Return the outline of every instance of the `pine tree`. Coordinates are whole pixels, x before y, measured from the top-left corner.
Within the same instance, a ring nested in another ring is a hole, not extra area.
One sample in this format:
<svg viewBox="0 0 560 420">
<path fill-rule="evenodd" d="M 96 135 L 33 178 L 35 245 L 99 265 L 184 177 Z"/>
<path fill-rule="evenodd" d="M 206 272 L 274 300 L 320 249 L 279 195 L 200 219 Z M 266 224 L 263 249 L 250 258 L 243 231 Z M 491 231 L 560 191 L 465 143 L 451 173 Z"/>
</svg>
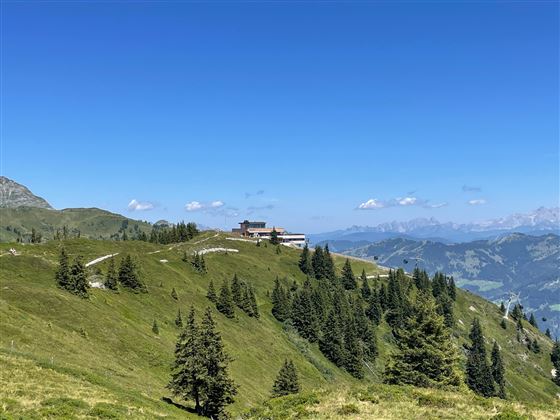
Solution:
<svg viewBox="0 0 560 420">
<path fill-rule="evenodd" d="M 315 278 L 319 280 L 326 278 L 325 272 L 324 261 L 324 256 L 323 249 L 318 244 L 315 248 L 312 258 L 312 267 Z"/>
<path fill-rule="evenodd" d="M 218 299 L 216 303 L 217 310 L 229 318 L 235 318 L 234 305 L 232 296 L 228 282 L 224 279 L 220 292 Z"/>
<path fill-rule="evenodd" d="M 330 253 L 330 252 L 328 244 L 326 244 L 324 250 L 323 258 L 324 268 L 324 274 L 325 278 L 330 279 L 328 280 L 335 281 L 336 279 L 336 274 L 335 270 L 334 261 Z"/>
<path fill-rule="evenodd" d="M 405 318 L 402 328 L 396 328 L 395 333 L 397 351 L 391 355 L 390 360 L 384 374 L 386 383 L 393 384 L 409 384 L 422 387 L 438 387 L 450 385 L 455 386 L 459 385 L 460 380 L 457 370 L 457 364 L 458 356 L 457 351 L 452 341 L 450 331 L 445 325 L 443 317 L 437 313 L 435 300 L 428 292 L 419 292 L 412 306 L 410 315 Z"/>
<path fill-rule="evenodd" d="M 82 257 L 78 256 L 74 260 L 70 269 L 70 291 L 75 294 L 83 298 L 87 298 L 89 296 L 88 291 L 89 287 L 90 287 L 86 277 L 85 266 Z"/>
<path fill-rule="evenodd" d="M 450 298 L 454 301 L 456 301 L 456 285 L 453 276 L 450 276 L 448 279 L 448 294 Z"/>
<path fill-rule="evenodd" d="M 283 396 L 291 394 L 295 394 L 299 392 L 300 388 L 298 376 L 295 366 L 292 361 L 286 359 L 277 376 L 274 383 L 272 391 L 272 397 L 276 397 Z"/>
<path fill-rule="evenodd" d="M 67 290 L 70 289 L 70 271 L 69 260 L 68 256 L 64 247 L 62 247 L 60 251 L 59 258 L 59 265 L 55 275 L 55 278 L 59 287 Z"/>
<path fill-rule="evenodd" d="M 179 307 L 178 312 L 175 321 L 175 325 L 178 327 L 183 327 L 183 322 L 181 314 L 181 311 Z"/>
<path fill-rule="evenodd" d="M 359 379 L 363 378 L 363 349 L 357 334 L 355 322 L 350 321 L 346 328 L 344 337 L 345 349 L 345 356 L 344 367 L 351 375 Z"/>
<path fill-rule="evenodd" d="M 138 273 L 136 265 L 131 256 L 127 254 L 121 261 L 118 275 L 119 283 L 124 286 L 134 291 L 140 291 L 145 292 L 146 290 L 144 285 L 141 281 Z"/>
<path fill-rule="evenodd" d="M 260 315 L 257 303 L 256 298 L 253 287 L 249 285 L 248 290 L 248 294 L 251 311 L 251 316 L 259 320 L 260 316 Z"/>
<path fill-rule="evenodd" d="M 301 271 L 305 274 L 309 276 L 313 276 L 313 267 L 309 250 L 308 244 L 306 243 L 301 253 L 298 265 Z"/>
<path fill-rule="evenodd" d="M 534 314 L 535 313 L 531 313 L 530 317 L 529 322 L 533 327 L 538 328 L 537 322 L 535 317 Z"/>
<path fill-rule="evenodd" d="M 500 325 L 504 330 L 507 329 L 507 326 L 505 318 L 502 318 L 500 324 Z"/>
<path fill-rule="evenodd" d="M 175 360 L 172 373 L 172 378 L 168 386 L 172 391 L 174 395 L 179 396 L 185 400 L 194 400 L 195 404 L 195 410 L 199 415 L 202 414 L 202 401 L 207 377 L 207 373 L 203 362 L 203 350 L 201 346 L 200 329 L 196 322 L 194 310 L 192 306 L 190 311 L 185 327 L 179 335 L 175 350 Z"/>
<path fill-rule="evenodd" d="M 174 300 L 178 300 L 178 296 L 176 291 L 174 287 L 171 292 L 171 296 Z"/>
<path fill-rule="evenodd" d="M 368 300 L 372 293 L 367 276 L 364 269 L 363 269 L 360 277 L 362 284 L 361 291 L 361 295 L 363 299 Z"/>
<path fill-rule="evenodd" d="M 110 258 L 108 267 L 105 279 L 105 286 L 106 288 L 111 290 L 116 291 L 118 290 L 118 278 L 115 265 L 114 258 Z"/>
<path fill-rule="evenodd" d="M 551 339 L 552 337 L 551 338 L 551 333 L 549 328 L 547 328 L 545 332 L 545 335 L 549 338 Z"/>
<path fill-rule="evenodd" d="M 201 324 L 200 333 L 203 365 L 206 373 L 204 392 L 205 399 L 202 404 L 202 414 L 208 417 L 217 418 L 223 418 L 225 406 L 233 402 L 237 391 L 233 380 L 229 378 L 228 369 L 228 365 L 232 360 L 225 352 L 220 334 L 216 331 L 210 308 L 207 308 Z"/>
<path fill-rule="evenodd" d="M 282 322 L 288 319 L 290 310 L 289 305 L 289 301 L 286 295 L 286 291 L 284 289 L 280 284 L 278 276 L 276 277 L 275 284 L 272 294 L 271 298 L 273 307 L 272 308 L 272 314 L 278 321 Z"/>
<path fill-rule="evenodd" d="M 293 325 L 301 336 L 307 339 L 311 342 L 317 341 L 319 327 L 317 318 L 312 304 L 311 295 L 311 286 L 309 280 L 305 281 L 303 289 L 298 292 L 293 299 L 290 313 Z"/>
<path fill-rule="evenodd" d="M 499 347 L 496 341 L 494 341 L 491 356 L 491 372 L 495 383 L 497 387 L 496 395 L 500 398 L 504 399 L 506 398 L 505 385 L 505 370 L 500 352 Z"/>
<path fill-rule="evenodd" d="M 278 233 L 275 228 L 274 226 L 272 232 L 271 230 L 270 239 L 270 243 L 273 245 L 278 245 L 280 242 L 278 235 Z"/>
<path fill-rule="evenodd" d="M 157 323 L 155 319 L 154 320 L 152 326 L 152 330 L 154 334 L 159 335 L 159 328 Z"/>
<path fill-rule="evenodd" d="M 422 270 L 421 270 L 417 267 L 415 267 L 413 271 L 413 275 L 412 277 L 415 284 L 418 290 L 426 291 L 430 290 L 430 286 L 431 287 L 429 278 L 426 272 Z"/>
<path fill-rule="evenodd" d="M 353 290 L 357 288 L 356 280 L 352 270 L 350 262 L 348 258 L 347 258 L 343 267 L 342 272 L 342 279 L 341 277 L 343 287 L 347 290 Z"/>
<path fill-rule="evenodd" d="M 243 301 L 242 290 L 241 282 L 239 280 L 237 276 L 237 274 L 234 274 L 231 284 L 231 292 L 233 300 L 236 306 L 241 307 L 239 308 L 243 309 L 242 302 Z"/>
<path fill-rule="evenodd" d="M 513 319 L 517 320 L 521 320 L 523 317 L 523 315 L 521 307 L 519 304 L 516 304 L 511 312 L 511 315 Z"/>
<path fill-rule="evenodd" d="M 400 283 L 395 272 L 391 270 L 389 272 L 389 277 L 387 295 L 387 308 L 386 319 L 388 324 L 393 328 L 399 328 L 402 324 L 404 315 L 403 304 L 403 294 Z"/>
<path fill-rule="evenodd" d="M 500 304 L 500 308 L 499 309 L 501 314 L 504 315 L 505 315 L 505 313 L 506 309 L 503 300 Z"/>
<path fill-rule="evenodd" d="M 210 280 L 206 297 L 212 302 L 215 303 L 217 302 L 217 296 L 215 291 L 214 284 L 212 279 L 210 279 Z"/>
<path fill-rule="evenodd" d="M 366 314 L 369 318 L 375 325 L 379 325 L 381 321 L 383 313 L 382 308 L 379 301 L 379 297 L 378 293 L 374 291 L 372 295 L 370 296 L 368 304 L 368 308 L 366 310 Z"/>
<path fill-rule="evenodd" d="M 491 397 L 494 393 L 494 387 L 491 368 L 488 364 L 482 329 L 478 318 L 474 318 L 469 336 L 471 343 L 468 354 L 466 369 L 466 384 L 476 393 L 485 397 Z"/>
<path fill-rule="evenodd" d="M 331 310 L 328 315 L 325 323 L 322 329 L 323 333 L 319 339 L 319 347 L 324 356 L 336 365 L 341 367 L 344 363 L 346 356 L 345 354 L 344 339 L 342 328 L 334 310 Z"/>
</svg>

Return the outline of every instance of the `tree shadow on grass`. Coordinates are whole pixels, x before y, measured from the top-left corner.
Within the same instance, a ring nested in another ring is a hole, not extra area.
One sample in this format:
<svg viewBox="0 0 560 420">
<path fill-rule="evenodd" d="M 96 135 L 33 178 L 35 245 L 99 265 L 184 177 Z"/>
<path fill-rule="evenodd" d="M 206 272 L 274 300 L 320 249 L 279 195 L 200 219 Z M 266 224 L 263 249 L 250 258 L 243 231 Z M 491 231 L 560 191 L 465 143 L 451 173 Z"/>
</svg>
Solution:
<svg viewBox="0 0 560 420">
<path fill-rule="evenodd" d="M 183 405 L 179 403 L 174 402 L 171 398 L 167 397 L 163 397 L 160 399 L 164 402 L 174 406 L 180 409 L 194 414 L 198 414 L 194 409 L 194 408 Z"/>
</svg>

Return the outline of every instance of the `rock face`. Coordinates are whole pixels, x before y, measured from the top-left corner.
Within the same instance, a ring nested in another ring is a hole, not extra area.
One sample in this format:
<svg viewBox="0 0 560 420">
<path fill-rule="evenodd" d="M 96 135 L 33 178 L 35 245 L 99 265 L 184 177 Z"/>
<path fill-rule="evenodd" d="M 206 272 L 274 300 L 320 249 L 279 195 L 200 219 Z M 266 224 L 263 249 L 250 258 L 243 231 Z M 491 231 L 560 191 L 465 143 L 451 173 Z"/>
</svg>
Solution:
<svg viewBox="0 0 560 420">
<path fill-rule="evenodd" d="M 52 206 L 44 199 L 35 195 L 26 187 L 1 175 L 0 180 L 0 208 L 15 208 L 24 206 L 31 207 L 37 207 L 41 208 L 52 209 Z"/>
</svg>

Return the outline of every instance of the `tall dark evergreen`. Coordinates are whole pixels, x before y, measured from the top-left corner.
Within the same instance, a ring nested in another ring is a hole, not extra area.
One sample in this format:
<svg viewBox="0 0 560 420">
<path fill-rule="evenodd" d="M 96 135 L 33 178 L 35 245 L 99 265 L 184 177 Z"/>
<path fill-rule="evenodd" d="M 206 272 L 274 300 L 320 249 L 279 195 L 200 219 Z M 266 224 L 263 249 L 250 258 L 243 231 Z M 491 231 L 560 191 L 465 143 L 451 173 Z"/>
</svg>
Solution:
<svg viewBox="0 0 560 420">
<path fill-rule="evenodd" d="M 453 276 L 450 276 L 448 279 L 447 283 L 448 285 L 448 294 L 450 298 L 454 301 L 456 301 L 456 285 Z"/>
<path fill-rule="evenodd" d="M 368 306 L 366 310 L 366 314 L 371 321 L 376 325 L 379 325 L 381 321 L 383 313 L 379 298 L 379 294 L 374 290 L 369 298 L 368 302 Z"/>
<path fill-rule="evenodd" d="M 469 336 L 471 344 L 468 350 L 468 354 L 466 368 L 466 383 L 474 392 L 482 396 L 487 397 L 494 395 L 494 383 L 491 368 L 488 363 L 487 358 L 482 329 L 478 318 L 474 318 Z"/>
<path fill-rule="evenodd" d="M 110 258 L 108 267 L 104 283 L 106 288 L 115 291 L 119 290 L 118 289 L 118 278 L 115 265 L 114 258 Z"/>
<path fill-rule="evenodd" d="M 352 269 L 349 259 L 347 258 L 343 267 L 342 271 L 342 275 L 341 279 L 343 287 L 347 290 L 353 290 L 357 288 L 356 280 L 353 272 Z"/>
<path fill-rule="evenodd" d="M 272 313 L 275 318 L 281 322 L 282 322 L 288 319 L 290 315 L 290 311 L 289 300 L 286 293 L 285 289 L 281 285 L 278 277 L 276 277 L 275 283 L 271 298 L 272 300 Z"/>
<path fill-rule="evenodd" d="M 283 396 L 291 394 L 295 394 L 299 392 L 300 388 L 298 376 L 296 368 L 292 361 L 286 359 L 277 376 L 273 385 L 272 392 L 272 397 L 276 397 Z"/>
<path fill-rule="evenodd" d="M 137 268 L 137 267 L 131 256 L 127 254 L 121 261 L 119 269 L 118 278 L 121 285 L 134 291 L 146 291 L 145 285 L 141 282 Z"/>
<path fill-rule="evenodd" d="M 324 277 L 332 281 L 335 281 L 336 277 L 336 273 L 335 268 L 334 261 L 330 252 L 328 244 L 326 244 L 324 250 L 323 258 L 324 268 Z"/>
<path fill-rule="evenodd" d="M 430 282 L 428 275 L 425 270 L 421 270 L 417 267 L 415 267 L 413 271 L 413 281 L 418 289 L 421 290 L 426 291 L 430 290 L 431 285 Z"/>
<path fill-rule="evenodd" d="M 344 337 L 345 353 L 344 367 L 351 375 L 359 379 L 363 378 L 364 375 L 363 370 L 363 349 L 362 344 L 359 339 L 355 323 L 352 319 L 346 326 Z"/>
<path fill-rule="evenodd" d="M 362 284 L 361 289 L 361 295 L 363 299 L 368 300 L 370 297 L 372 293 L 367 276 L 364 269 L 362 272 L 360 278 Z"/>
<path fill-rule="evenodd" d="M 552 379 L 555 384 L 559 386 L 560 386 L 560 343 L 557 338 L 555 341 L 551 351 L 550 358 L 551 361 L 555 370 L 555 374 Z"/>
<path fill-rule="evenodd" d="M 212 302 L 215 303 L 217 302 L 217 295 L 215 289 L 214 284 L 212 279 L 210 279 L 209 283 L 206 297 Z"/>
<path fill-rule="evenodd" d="M 71 266 L 70 271 L 70 291 L 75 294 L 83 298 L 87 298 L 89 295 L 88 291 L 90 287 L 86 277 L 85 266 L 82 257 L 78 255 L 74 260 Z"/>
<path fill-rule="evenodd" d="M 182 310 L 178 309 L 177 315 L 175 319 L 175 325 L 178 327 L 183 327 L 183 322 L 182 318 L 181 311 Z"/>
<path fill-rule="evenodd" d="M 234 274 L 231 284 L 231 292 L 234 303 L 239 307 L 242 308 L 243 300 L 242 286 L 240 281 L 237 276 L 237 274 Z"/>
<path fill-rule="evenodd" d="M 389 275 L 387 291 L 387 308 L 386 319 L 388 324 L 393 328 L 397 328 L 402 325 L 404 317 L 404 309 L 403 294 L 400 282 L 394 270 L 390 270 Z"/>
<path fill-rule="evenodd" d="M 445 325 L 443 317 L 437 313 L 435 300 L 429 293 L 419 292 L 412 306 L 410 315 L 405 318 L 402 328 L 398 328 L 394 331 L 397 347 L 397 351 L 391 355 L 390 360 L 384 374 L 386 383 L 393 384 L 410 384 L 416 386 L 425 387 L 458 386 L 460 381 L 456 366 L 458 357 L 457 351 L 452 341 L 450 331 Z"/>
<path fill-rule="evenodd" d="M 66 290 L 70 289 L 70 265 L 68 255 L 64 247 L 60 249 L 59 260 L 59 265 L 56 272 L 55 276 L 58 286 Z"/>
<path fill-rule="evenodd" d="M 276 245 L 280 244 L 280 240 L 278 234 L 278 233 L 274 227 L 273 228 L 272 232 L 271 230 L 270 238 L 270 242 L 272 245 Z"/>
<path fill-rule="evenodd" d="M 322 279 L 326 278 L 325 270 L 324 255 L 323 249 L 318 244 L 315 248 L 312 258 L 312 269 L 316 279 Z"/>
<path fill-rule="evenodd" d="M 217 300 L 216 305 L 217 310 L 229 318 L 234 318 L 235 316 L 234 304 L 231 292 L 228 281 L 224 280 Z"/>
<path fill-rule="evenodd" d="M 499 398 L 506 399 L 505 382 L 505 370 L 499 347 L 496 341 L 494 341 L 491 356 L 491 373 L 497 388 L 496 390 L 496 394 Z"/>
<path fill-rule="evenodd" d="M 319 340 L 319 347 L 324 356 L 336 365 L 342 367 L 346 359 L 346 353 L 344 343 L 344 336 L 341 324 L 334 310 L 331 310 L 328 315 L 322 330 L 322 334 Z"/>
<path fill-rule="evenodd" d="M 301 271 L 305 274 L 311 277 L 314 276 L 313 269 L 312 260 L 307 242 L 304 246 L 304 247 L 300 256 L 299 262 L 298 264 Z"/>
<path fill-rule="evenodd" d="M 533 327 L 538 328 L 537 322 L 535 317 L 534 314 L 535 313 L 531 313 L 530 317 L 529 322 Z"/>
<path fill-rule="evenodd" d="M 319 329 L 318 320 L 313 307 L 311 293 L 311 285 L 308 279 L 306 281 L 303 288 L 296 293 L 293 299 L 291 309 L 291 317 L 293 325 L 301 336 L 307 339 L 311 342 L 317 341 Z"/>
<path fill-rule="evenodd" d="M 250 316 L 255 317 L 253 318 L 259 319 L 260 315 L 256 298 L 254 290 L 252 286 L 248 286 L 248 293 L 250 308 L 251 311 Z"/>
</svg>

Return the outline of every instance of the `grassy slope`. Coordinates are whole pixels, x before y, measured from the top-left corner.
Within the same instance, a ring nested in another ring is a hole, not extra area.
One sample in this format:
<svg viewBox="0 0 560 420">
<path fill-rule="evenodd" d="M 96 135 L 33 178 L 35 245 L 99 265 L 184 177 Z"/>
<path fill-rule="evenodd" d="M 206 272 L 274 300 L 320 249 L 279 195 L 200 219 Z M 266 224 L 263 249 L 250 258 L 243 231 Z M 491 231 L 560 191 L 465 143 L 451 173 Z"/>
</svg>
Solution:
<svg viewBox="0 0 560 420">
<path fill-rule="evenodd" d="M 304 280 L 297 267 L 298 251 L 283 247 L 279 256 L 272 247 L 256 247 L 250 243 L 224 240 L 224 235 L 207 232 L 188 244 L 171 247 L 138 242 L 108 242 L 85 240 L 68 240 L 65 245 L 71 255 L 83 254 L 87 261 L 110 253 L 127 252 L 142 258 L 143 275 L 149 289 L 149 294 L 135 294 L 123 291 L 117 294 L 95 289 L 89 301 L 84 301 L 56 288 L 53 279 L 59 243 L 17 246 L 20 256 L 15 257 L 5 254 L 0 257 L 0 355 L 2 359 L 0 406 L 5 412 L 40 416 L 51 413 L 91 416 L 101 413 L 130 414 L 135 417 L 184 416 L 185 412 L 159 400 L 170 393 L 165 390 L 177 332 L 174 322 L 178 307 L 185 314 L 191 304 L 200 313 L 209 303 L 205 297 L 208 281 L 212 278 L 218 288 L 223 278 L 230 278 L 235 273 L 255 286 L 261 315 L 259 322 L 238 312 L 236 320 L 228 320 L 219 313 L 215 316 L 229 353 L 236 359 L 231 365 L 231 374 L 240 386 L 237 401 L 230 409 L 238 414 L 267 399 L 275 375 L 285 357 L 293 358 L 301 375 L 303 389 L 357 386 L 357 382 L 325 359 L 316 347 L 285 331 L 270 315 L 270 301 L 266 296 L 277 274 L 287 282 Z M 558 390 L 548 378 L 551 366 L 547 356 L 552 343 L 531 328 L 530 333 L 538 337 L 544 352 L 536 356 L 516 342 L 513 323 L 506 332 L 499 327 L 499 315 L 495 306 L 469 293 L 460 292 L 456 311 L 459 321 L 456 334 L 464 336 L 475 313 L 467 308 L 472 305 L 481 316 L 486 334 L 495 336 L 504 349 L 509 393 L 516 398 L 533 401 L 550 402 Z M 239 253 L 206 255 L 210 273 L 202 277 L 181 260 L 183 250 L 190 252 L 214 246 L 239 249 Z M 391 345 L 384 344 L 370 380 L 378 379 Z M 376 274 L 377 268 L 369 263 L 353 262 L 357 275 L 365 267 L 368 274 Z M 380 342 L 390 342 L 390 334 L 383 324 L 379 332 Z M 159 323 L 160 336 L 154 335 L 150 329 L 154 318 Z M 180 298 L 176 301 L 169 296 L 174 286 Z M 29 379 L 21 378 L 23 370 Z M 98 266 L 106 268 L 106 260 Z M 88 337 L 80 334 L 82 327 Z"/>
<path fill-rule="evenodd" d="M 111 235 L 118 232 L 124 221 L 128 220 L 127 234 L 132 235 L 134 226 L 138 226 L 139 230 L 149 234 L 151 227 L 148 223 L 132 220 L 120 215 L 96 208 L 76 208 L 60 210 L 55 210 L 25 207 L 12 208 L 0 208 L 0 217 L 2 227 L 0 231 L 0 242 L 16 241 L 18 236 L 12 229 L 16 228 L 23 234 L 30 234 L 32 227 L 43 234 L 44 238 L 52 239 L 55 231 L 66 225 L 71 232 L 75 229 L 80 231 L 82 236 L 97 239 L 109 239 Z M 7 230 L 6 227 L 11 227 L 12 231 Z"/>
</svg>

